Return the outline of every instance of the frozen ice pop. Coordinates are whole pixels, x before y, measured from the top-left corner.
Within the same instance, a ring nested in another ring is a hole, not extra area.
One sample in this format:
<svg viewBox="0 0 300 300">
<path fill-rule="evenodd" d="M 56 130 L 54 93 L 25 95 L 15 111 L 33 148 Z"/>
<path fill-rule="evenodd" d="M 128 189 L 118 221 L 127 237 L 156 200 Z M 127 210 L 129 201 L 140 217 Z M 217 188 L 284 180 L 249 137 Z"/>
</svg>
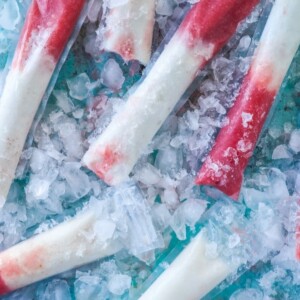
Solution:
<svg viewBox="0 0 300 300">
<path fill-rule="evenodd" d="M 179 300 L 191 300 L 200 299 L 206 295 L 231 274 L 235 273 L 238 268 L 245 264 L 252 265 L 262 254 L 259 249 L 259 242 L 255 241 L 253 228 L 249 226 L 250 222 L 243 219 L 241 212 L 230 205 L 219 202 L 216 206 L 211 208 L 212 214 L 209 211 L 208 221 L 196 236 L 174 259 L 162 274 L 159 276 L 139 299 L 142 300 L 166 300 L 170 299 Z M 170 256 L 174 256 L 171 251 Z"/>
<path fill-rule="evenodd" d="M 97 221 L 97 214 L 90 210 L 45 232 L 12 247 L 0 253 L 0 296 L 35 282 L 96 260 L 113 254 L 120 250 L 121 246 L 117 241 L 113 240 L 106 241 L 100 236 L 96 232 L 94 228 Z"/>
<path fill-rule="evenodd" d="M 216 54 L 234 33 L 239 22 L 249 14 L 259 0 L 251 0 L 244 2 L 237 0 L 202 0 L 191 8 L 178 29 L 142 82 L 129 96 L 124 108 L 114 116 L 112 121 L 106 129 L 90 147 L 83 159 L 83 163 L 107 183 L 111 185 L 116 185 L 126 180 L 134 165 L 166 118 L 173 109 L 175 105 L 196 76 L 198 71 Z"/>
<path fill-rule="evenodd" d="M 269 17 L 249 70 L 242 83 L 240 91 L 233 106 L 228 113 L 228 124 L 221 129 L 218 135 L 215 143 L 210 153 L 206 159 L 199 172 L 196 180 L 197 184 L 204 185 L 214 186 L 232 198 L 237 199 L 240 191 L 243 178 L 243 174 L 254 149 L 259 136 L 270 109 L 300 43 L 300 23 L 298 15 L 300 8 L 300 1 L 290 0 L 276 0 Z"/>
<path fill-rule="evenodd" d="M 155 0 L 128 0 L 120 3 L 118 2 L 114 4 L 112 2 L 105 19 L 103 46 L 104 50 L 115 52 L 122 56 L 124 60 L 128 61 L 131 60 L 139 60 L 142 64 L 146 65 L 150 59 L 154 24 L 155 10 Z"/>
<path fill-rule="evenodd" d="M 27 136 L 37 110 L 51 78 L 58 61 L 72 33 L 87 0 L 33 0 L 29 9 L 13 60 L 11 68 L 7 76 L 0 100 L 0 207 L 4 204 L 8 192 Z"/>
</svg>

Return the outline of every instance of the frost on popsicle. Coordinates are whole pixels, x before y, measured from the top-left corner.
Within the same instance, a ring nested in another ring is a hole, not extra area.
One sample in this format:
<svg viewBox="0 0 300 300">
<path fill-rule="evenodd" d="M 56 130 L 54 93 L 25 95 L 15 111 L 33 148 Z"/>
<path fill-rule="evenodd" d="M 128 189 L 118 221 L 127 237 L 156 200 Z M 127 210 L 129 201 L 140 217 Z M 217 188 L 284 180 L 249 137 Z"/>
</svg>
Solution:
<svg viewBox="0 0 300 300">
<path fill-rule="evenodd" d="M 17 48 L 15 52 L 10 70 L 7 76 L 0 100 L 0 177 L 0 191 L 1 205 L 3 205 L 10 187 L 26 138 L 37 110 L 61 55 L 73 31 L 86 2 L 85 0 L 73 0 L 61 1 L 47 0 L 39 1 L 33 0 L 29 9 L 22 32 L 20 36 Z"/>
<path fill-rule="evenodd" d="M 136 0 L 116 1 L 112 0 L 107 2 L 105 18 L 105 24 L 101 30 L 103 36 L 102 47 L 107 51 L 115 52 L 122 56 L 123 59 L 127 61 L 132 60 L 139 60 L 142 64 L 146 65 L 150 58 L 151 52 L 153 31 L 154 27 L 155 7 L 155 0 Z"/>
<path fill-rule="evenodd" d="M 190 10 L 174 35 L 150 70 L 145 78 L 130 95 L 123 109 L 116 114 L 109 125 L 90 147 L 88 151 L 83 158 L 83 163 L 107 183 L 111 185 L 116 185 L 126 180 L 136 162 L 162 124 L 173 109 L 177 102 L 195 78 L 198 71 L 204 67 L 207 63 L 224 45 L 234 33 L 240 21 L 248 15 L 258 2 L 257 0 L 249 1 L 242 4 L 238 1 L 222 1 L 216 0 L 212 2 L 204 0 L 194 5 Z"/>
<path fill-rule="evenodd" d="M 243 81 L 238 95 L 233 106 L 227 115 L 228 123 L 220 130 L 215 143 L 210 153 L 201 168 L 196 179 L 197 184 L 215 186 L 229 196 L 235 199 L 238 198 L 243 178 L 243 174 L 254 149 L 258 138 L 273 102 L 300 43 L 300 24 L 297 13 L 300 9 L 300 2 L 296 1 L 290 1 L 276 0 L 263 33 L 249 70 Z"/>
</svg>

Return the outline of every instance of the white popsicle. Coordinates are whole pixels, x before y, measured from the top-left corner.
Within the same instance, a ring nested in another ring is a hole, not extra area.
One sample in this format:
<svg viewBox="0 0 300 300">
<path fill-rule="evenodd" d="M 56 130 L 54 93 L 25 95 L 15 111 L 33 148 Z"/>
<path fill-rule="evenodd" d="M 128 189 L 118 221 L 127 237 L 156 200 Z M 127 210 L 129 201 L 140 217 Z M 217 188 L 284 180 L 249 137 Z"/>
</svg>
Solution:
<svg viewBox="0 0 300 300">
<path fill-rule="evenodd" d="M 154 24 L 155 10 L 155 0 L 129 0 L 119 3 L 114 3 L 111 1 L 105 20 L 104 35 L 103 46 L 104 50 L 115 52 L 122 56 L 124 60 L 128 61 L 131 60 L 139 60 L 142 64 L 146 65 L 150 59 Z"/>
<path fill-rule="evenodd" d="M 26 139 L 36 112 L 49 83 L 58 61 L 72 33 L 87 0 L 59 0 L 55 1 L 45 0 L 33 0 L 29 9 L 9 73 L 8 73 L 0 100 L 0 208 L 4 203 L 8 192 Z"/>
<path fill-rule="evenodd" d="M 177 102 L 194 79 L 197 73 L 220 49 L 233 34 L 239 22 L 250 13 L 253 7 L 257 4 L 258 0 L 248 0 L 246 4 L 236 0 L 212 0 L 200 0 L 189 12 L 171 40 L 166 46 L 144 80 L 129 97 L 124 108 L 114 116 L 112 121 L 103 133 L 97 138 L 83 158 L 83 163 L 107 183 L 111 185 L 116 185 L 126 180 L 134 165 L 166 118 L 173 109 Z"/>
<path fill-rule="evenodd" d="M 205 254 L 207 243 L 201 232 L 196 237 L 180 254 L 174 261 L 151 286 L 140 298 L 140 300 L 166 300 L 170 299 L 175 300 L 196 300 L 200 299 L 204 296 L 236 270 L 236 267 L 228 265 L 221 257 L 213 258 L 208 258 Z"/>
<path fill-rule="evenodd" d="M 99 259 L 113 254 L 120 250 L 121 246 L 118 241 L 105 241 L 99 236 L 94 228 L 97 221 L 97 214 L 90 210 L 69 221 L 63 223 L 47 231 L 8 249 L 0 254 L 0 295 L 5 294 L 17 289 L 38 281 Z"/>
</svg>

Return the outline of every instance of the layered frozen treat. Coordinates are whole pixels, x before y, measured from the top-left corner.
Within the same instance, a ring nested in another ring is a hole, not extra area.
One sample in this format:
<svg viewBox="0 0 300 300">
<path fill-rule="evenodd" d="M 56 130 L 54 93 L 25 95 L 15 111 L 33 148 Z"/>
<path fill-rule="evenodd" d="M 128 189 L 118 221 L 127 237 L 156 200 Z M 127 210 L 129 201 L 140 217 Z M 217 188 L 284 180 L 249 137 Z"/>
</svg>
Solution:
<svg viewBox="0 0 300 300">
<path fill-rule="evenodd" d="M 250 68 L 243 81 L 239 92 L 234 103 L 227 116 L 228 120 L 227 124 L 221 129 L 216 139 L 214 146 L 203 164 L 199 172 L 196 180 L 197 184 L 204 185 L 214 186 L 232 198 L 237 199 L 242 185 L 244 171 L 253 152 L 263 126 L 285 76 L 296 52 L 300 44 L 300 22 L 298 18 L 298 12 L 300 9 L 300 2 L 291 0 L 276 0 L 273 7 L 253 58 Z"/>
<path fill-rule="evenodd" d="M 29 9 L 22 32 L 19 39 L 18 45 L 13 58 L 12 64 L 6 79 L 2 94 L 0 98 L 0 203 L 2 207 L 7 196 L 26 139 L 38 108 L 62 53 L 69 39 L 86 4 L 86 0 L 43 0 L 41 1 L 33 0 Z"/>
</svg>

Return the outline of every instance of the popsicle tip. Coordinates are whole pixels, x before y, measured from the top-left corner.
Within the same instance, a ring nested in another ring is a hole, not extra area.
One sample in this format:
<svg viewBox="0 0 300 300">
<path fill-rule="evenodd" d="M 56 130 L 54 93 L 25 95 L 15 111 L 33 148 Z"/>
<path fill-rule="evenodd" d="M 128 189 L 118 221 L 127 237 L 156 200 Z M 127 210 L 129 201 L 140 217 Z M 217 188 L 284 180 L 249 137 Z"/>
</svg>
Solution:
<svg viewBox="0 0 300 300">
<path fill-rule="evenodd" d="M 195 184 L 205 186 L 210 186 L 216 188 L 225 194 L 229 197 L 236 201 L 238 200 L 242 184 L 243 177 L 238 174 L 230 174 L 230 172 L 227 173 L 217 174 L 214 169 L 209 168 L 205 163 L 200 170 L 195 180 Z"/>
<path fill-rule="evenodd" d="M 114 146 L 108 145 L 103 148 L 101 147 L 93 147 L 88 150 L 82 159 L 82 164 L 86 167 L 92 171 L 102 180 L 109 185 L 117 185 L 120 183 L 118 171 L 118 167 L 121 163 L 124 157 L 120 151 Z"/>
<path fill-rule="evenodd" d="M 1 275 L 1 270 L 0 272 L 0 295 L 4 295 L 7 294 L 12 291 L 7 285 Z"/>
</svg>

